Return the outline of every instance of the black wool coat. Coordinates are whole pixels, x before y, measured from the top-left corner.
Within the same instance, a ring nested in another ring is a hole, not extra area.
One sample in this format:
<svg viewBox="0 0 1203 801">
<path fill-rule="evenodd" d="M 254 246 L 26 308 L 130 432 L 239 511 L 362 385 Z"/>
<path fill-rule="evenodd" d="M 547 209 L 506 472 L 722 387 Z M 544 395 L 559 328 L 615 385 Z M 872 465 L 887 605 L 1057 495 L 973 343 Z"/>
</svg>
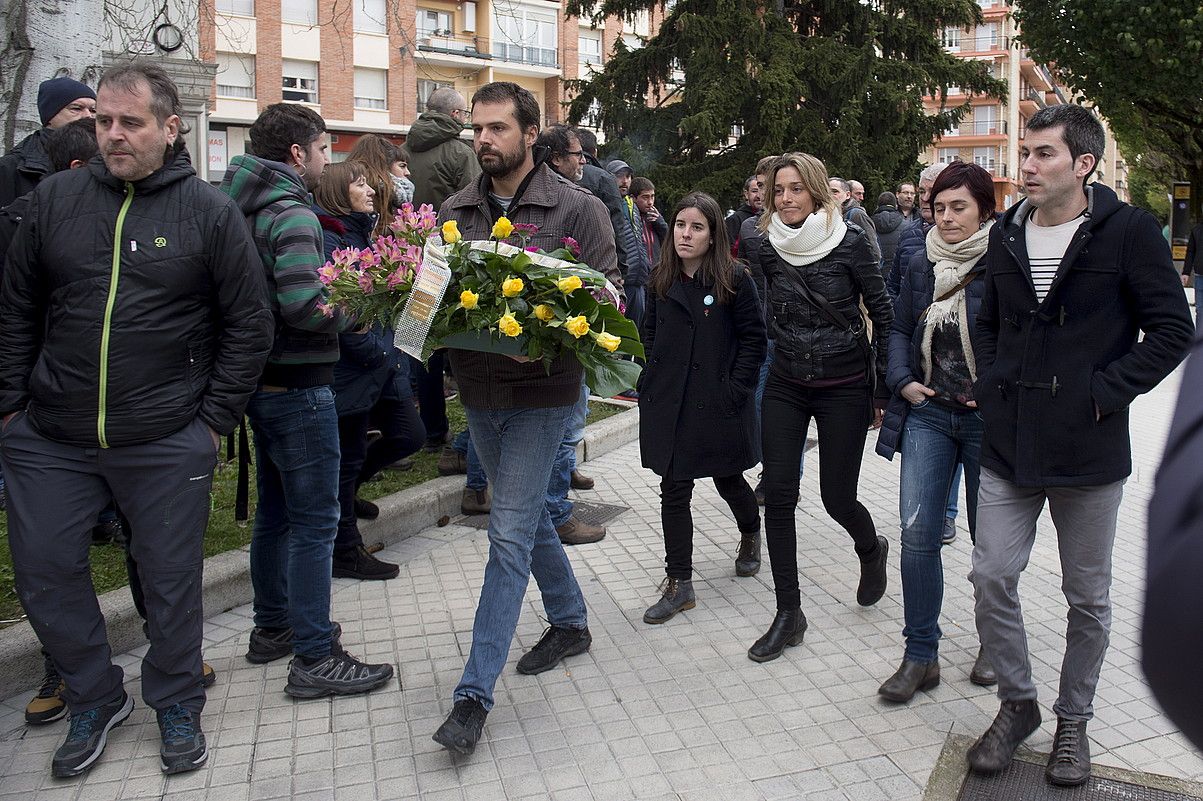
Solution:
<svg viewBox="0 0 1203 801">
<path fill-rule="evenodd" d="M 730 303 L 719 305 L 711 288 L 696 281 L 677 280 L 663 299 L 649 291 L 642 335 L 648 361 L 639 381 L 640 445 L 643 465 L 661 476 L 679 480 L 738 474 L 760 462 L 760 434 L 754 392 L 767 346 L 765 326 L 752 276 L 740 265 L 736 277 L 737 294 Z"/>
<path fill-rule="evenodd" d="M 1166 242 L 1153 215 L 1120 202 L 1111 188 L 1096 183 L 1088 187 L 1087 216 L 1069 245 L 1046 298 L 1038 302 L 1032 282 L 1023 223 L 1032 209 L 1026 200 L 1011 208 L 992 230 L 986 257 L 985 289 L 973 336 L 978 376 L 973 392 L 985 425 L 980 464 L 1011 482 L 1026 487 L 1103 485 L 1124 479 L 1132 472 L 1127 408 L 1137 395 L 1148 392 L 1173 371 L 1186 354 L 1194 333 L 1194 324 Z"/>
</svg>

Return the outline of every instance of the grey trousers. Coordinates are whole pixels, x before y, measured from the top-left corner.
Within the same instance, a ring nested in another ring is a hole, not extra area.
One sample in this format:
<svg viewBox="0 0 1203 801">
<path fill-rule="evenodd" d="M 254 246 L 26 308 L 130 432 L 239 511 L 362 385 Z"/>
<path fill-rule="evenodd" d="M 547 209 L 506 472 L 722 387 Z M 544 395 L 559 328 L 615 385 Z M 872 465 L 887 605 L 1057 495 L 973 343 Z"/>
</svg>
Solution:
<svg viewBox="0 0 1203 801">
<path fill-rule="evenodd" d="M 1108 643 L 1111 622 L 1110 589 L 1112 577 L 1112 554 L 1118 509 L 1124 481 L 1098 486 L 1031 488 L 1017 486 L 984 467 L 981 471 L 977 518 L 977 535 L 969 578 L 974 587 L 976 623 L 982 647 L 998 675 L 998 697 L 1005 701 L 1037 699 L 1018 592 L 1019 577 L 1026 568 L 1035 539 L 1037 520 L 1047 500 L 1057 533 L 1064 594 L 1069 605 L 1065 653 L 1061 670 L 1059 696 L 1052 709 L 1059 718 L 1087 721 L 1093 717 L 1093 699 Z"/>
<path fill-rule="evenodd" d="M 201 682 L 203 535 L 208 522 L 212 476 L 217 457 L 209 429 L 198 419 L 172 435 L 144 444 L 103 449 L 67 445 L 42 437 L 22 411 L 0 433 L 0 452 L 8 493 L 8 528 L 17 594 L 35 631 L 65 682 L 65 700 L 72 713 L 84 712 L 122 696 L 123 671 L 112 663 L 105 627 L 90 574 L 91 531 L 98 513 L 113 497 L 130 523 L 130 554 L 136 563 L 144 596 L 150 647 L 142 663 L 143 699 L 158 711 L 178 703 L 198 713 L 206 701 Z"/>
</svg>

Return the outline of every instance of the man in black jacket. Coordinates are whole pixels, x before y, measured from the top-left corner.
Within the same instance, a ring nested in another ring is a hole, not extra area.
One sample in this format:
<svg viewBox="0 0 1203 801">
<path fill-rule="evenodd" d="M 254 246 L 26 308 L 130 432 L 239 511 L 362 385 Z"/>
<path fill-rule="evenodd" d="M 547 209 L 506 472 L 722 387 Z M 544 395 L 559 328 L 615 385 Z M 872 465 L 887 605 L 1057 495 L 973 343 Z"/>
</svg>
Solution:
<svg viewBox="0 0 1203 801">
<path fill-rule="evenodd" d="M 1157 223 L 1151 215 L 1120 202 L 1112 190 L 1100 184 L 1084 186 L 1104 147 L 1104 132 L 1098 119 L 1085 107 L 1070 104 L 1046 108 L 1029 119 L 1019 162 L 1027 199 L 1010 209 L 992 231 L 986 261 L 986 284 L 974 342 L 977 377 L 974 392 L 984 423 L 976 541 L 970 577 L 975 587 L 977 626 L 983 649 L 996 670 L 1001 710 L 990 728 L 967 753 L 971 769 L 981 773 L 997 772 L 1008 765 L 1017 746 L 1040 726 L 1040 719 L 1017 588 L 1035 539 L 1037 520 L 1047 501 L 1056 529 L 1069 614 L 1059 696 L 1052 708 L 1059 721 L 1045 776 L 1052 785 L 1074 786 L 1090 778 L 1090 758 L 1086 727 L 1109 638 L 1111 559 L 1123 483 L 1132 470 L 1127 408 L 1136 396 L 1154 388 L 1183 358 L 1193 333 L 1188 307 Z"/>
<path fill-rule="evenodd" d="M 139 566 L 151 644 L 142 666 L 143 697 L 159 718 L 163 772 L 194 771 L 208 758 L 198 719 L 203 706 L 201 576 L 211 477 L 221 436 L 233 430 L 255 385 L 271 345 L 272 322 L 261 272 L 251 270 L 256 250 L 234 202 L 196 177 L 182 144 L 176 87 L 159 67 L 131 63 L 111 70 L 100 81 L 96 132 L 101 155 L 82 169 L 60 172 L 38 185 L 10 250 L 0 293 L 0 413 L 3 417 L 1 458 L 10 488 L 9 531 L 17 593 L 63 679 L 72 719 L 69 735 L 52 759 L 54 776 L 75 776 L 89 769 L 101 754 L 110 731 L 128 717 L 134 704 L 123 689 L 123 671 L 112 663 L 99 606 L 86 568 L 91 524 L 112 496 L 130 521 L 130 552 Z"/>
<path fill-rule="evenodd" d="M 46 150 L 46 141 L 51 132 L 77 119 L 96 116 L 96 94 L 91 88 L 67 76 L 44 81 L 39 87 L 37 102 L 40 120 L 44 127 L 27 136 L 0 160 L 0 208 L 7 206 L 15 200 L 33 190 L 42 179 L 53 172 Z"/>
</svg>

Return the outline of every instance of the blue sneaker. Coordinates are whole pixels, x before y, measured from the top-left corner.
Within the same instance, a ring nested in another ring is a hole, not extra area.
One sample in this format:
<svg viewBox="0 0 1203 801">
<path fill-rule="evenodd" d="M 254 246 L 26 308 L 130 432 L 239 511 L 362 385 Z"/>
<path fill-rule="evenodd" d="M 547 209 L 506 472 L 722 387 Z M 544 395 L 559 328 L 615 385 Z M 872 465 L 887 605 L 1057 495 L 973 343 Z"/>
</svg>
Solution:
<svg viewBox="0 0 1203 801">
<path fill-rule="evenodd" d="M 71 715 L 68 735 L 62 746 L 57 749 L 52 759 L 52 776 L 59 778 L 67 778 L 79 775 L 89 770 L 102 753 L 106 745 L 109 732 L 128 718 L 134 706 L 132 699 L 124 692 L 119 699 L 87 711 Z"/>
<path fill-rule="evenodd" d="M 160 752 L 162 771 L 166 774 L 184 773 L 198 769 L 207 761 L 207 750 L 205 738 L 193 712 L 183 707 L 178 703 L 166 709 L 156 713 L 162 740 Z"/>
</svg>

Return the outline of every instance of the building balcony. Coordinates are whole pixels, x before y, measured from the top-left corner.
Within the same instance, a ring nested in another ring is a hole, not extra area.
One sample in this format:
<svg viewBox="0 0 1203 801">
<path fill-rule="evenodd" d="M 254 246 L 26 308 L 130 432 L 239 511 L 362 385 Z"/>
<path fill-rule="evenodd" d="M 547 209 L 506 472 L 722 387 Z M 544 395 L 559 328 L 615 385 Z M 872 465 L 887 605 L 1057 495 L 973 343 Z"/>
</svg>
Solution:
<svg viewBox="0 0 1203 801">
<path fill-rule="evenodd" d="M 1054 86 L 1051 91 L 1045 92 L 1045 100 L 1047 105 L 1061 105 L 1068 104 L 1069 100 L 1060 86 Z"/>
<path fill-rule="evenodd" d="M 431 62 L 457 66 L 465 66 L 476 69 L 483 68 L 482 60 L 490 60 L 494 57 L 488 50 L 488 44 L 479 37 L 472 35 L 454 35 L 450 31 L 436 30 L 418 30 L 417 49 L 421 58 Z"/>
<path fill-rule="evenodd" d="M 943 133 L 942 138 L 963 137 L 1005 137 L 1007 133 L 1007 123 L 1003 120 L 977 120 L 963 122 L 958 126 Z"/>
<path fill-rule="evenodd" d="M 1025 58 L 1021 63 L 1021 74 L 1024 80 L 1031 86 L 1041 91 L 1051 91 L 1056 84 L 1055 80 L 1048 69 L 1043 65 L 1036 63 L 1029 58 Z"/>
<path fill-rule="evenodd" d="M 493 57 L 506 62 L 549 68 L 558 68 L 558 54 L 556 49 L 548 48 L 528 47 L 520 45 L 499 42 L 495 42 L 493 46 Z"/>
<path fill-rule="evenodd" d="M 979 37 L 964 37 L 955 42 L 945 43 L 945 50 L 961 56 L 990 53 L 1005 53 L 1009 47 L 1009 38 L 1002 36 L 981 36 Z"/>
<path fill-rule="evenodd" d="M 1043 92 L 1033 89 L 1029 89 L 1027 93 L 1019 97 L 1019 110 L 1024 116 L 1029 118 L 1037 112 L 1048 105 Z"/>
</svg>

